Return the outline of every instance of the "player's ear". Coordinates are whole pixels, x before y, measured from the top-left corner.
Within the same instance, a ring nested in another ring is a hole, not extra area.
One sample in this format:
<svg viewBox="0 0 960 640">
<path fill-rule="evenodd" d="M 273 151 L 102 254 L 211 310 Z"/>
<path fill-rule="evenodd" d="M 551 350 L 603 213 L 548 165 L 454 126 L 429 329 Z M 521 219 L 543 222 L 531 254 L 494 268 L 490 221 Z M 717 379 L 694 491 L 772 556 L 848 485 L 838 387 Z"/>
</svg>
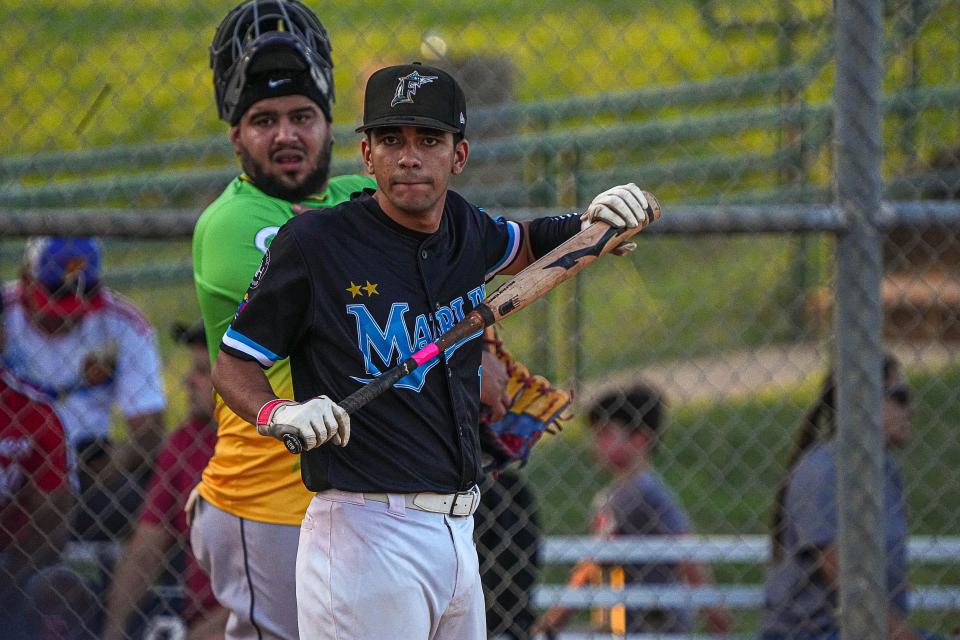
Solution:
<svg viewBox="0 0 960 640">
<path fill-rule="evenodd" d="M 451 171 L 453 175 L 460 175 L 464 170 L 469 154 L 469 142 L 464 138 L 454 142 L 454 159 Z"/>
<path fill-rule="evenodd" d="M 232 126 L 229 133 L 229 136 L 233 146 L 235 154 L 239 157 L 241 149 L 240 142 L 240 125 L 238 124 Z"/>
<path fill-rule="evenodd" d="M 368 133 L 361 139 L 360 146 L 361 155 L 365 167 L 369 175 L 375 175 L 374 167 L 372 161 L 372 151 L 370 141 L 370 134 Z"/>
</svg>

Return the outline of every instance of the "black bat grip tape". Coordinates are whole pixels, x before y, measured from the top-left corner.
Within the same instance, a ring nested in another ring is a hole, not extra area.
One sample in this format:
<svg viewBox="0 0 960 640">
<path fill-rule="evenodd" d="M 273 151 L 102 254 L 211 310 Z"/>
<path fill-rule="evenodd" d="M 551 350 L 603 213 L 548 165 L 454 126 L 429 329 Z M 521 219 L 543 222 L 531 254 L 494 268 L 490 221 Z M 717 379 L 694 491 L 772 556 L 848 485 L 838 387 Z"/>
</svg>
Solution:
<svg viewBox="0 0 960 640">
<path fill-rule="evenodd" d="M 412 358 L 408 359 L 396 367 L 387 371 L 365 386 L 351 394 L 338 403 L 348 414 L 352 414 L 390 388 L 399 380 L 418 367 L 417 363 Z M 304 449 L 303 443 L 297 435 L 291 434 L 284 434 L 281 439 L 289 452 L 296 455 L 302 453 Z"/>
</svg>

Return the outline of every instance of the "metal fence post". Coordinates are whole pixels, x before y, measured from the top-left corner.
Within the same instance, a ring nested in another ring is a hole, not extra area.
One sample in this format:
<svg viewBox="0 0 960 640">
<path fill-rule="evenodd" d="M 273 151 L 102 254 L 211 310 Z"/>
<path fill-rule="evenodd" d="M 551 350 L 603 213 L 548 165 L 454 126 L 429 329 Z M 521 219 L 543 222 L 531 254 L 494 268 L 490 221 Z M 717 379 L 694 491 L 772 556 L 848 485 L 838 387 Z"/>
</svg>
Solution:
<svg viewBox="0 0 960 640">
<path fill-rule="evenodd" d="M 880 283 L 882 274 L 880 235 L 875 225 L 881 202 L 882 115 L 880 105 L 882 74 L 882 0 L 837 0 L 836 6 L 835 163 L 836 201 L 850 223 L 847 231 L 838 237 L 836 287 L 838 451 L 840 584 L 839 591 L 841 638 L 845 640 L 887 639 L 883 502 L 883 429 L 881 413 L 882 393 L 881 368 L 882 364 Z"/>
</svg>

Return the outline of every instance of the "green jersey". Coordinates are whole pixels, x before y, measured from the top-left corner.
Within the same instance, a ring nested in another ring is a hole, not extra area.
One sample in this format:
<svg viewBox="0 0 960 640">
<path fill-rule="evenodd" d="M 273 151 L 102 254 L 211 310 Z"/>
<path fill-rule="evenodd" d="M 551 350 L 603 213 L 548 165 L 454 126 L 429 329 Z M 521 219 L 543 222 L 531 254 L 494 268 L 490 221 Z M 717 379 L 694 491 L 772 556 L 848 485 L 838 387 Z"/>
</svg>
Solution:
<svg viewBox="0 0 960 640">
<path fill-rule="evenodd" d="M 281 226 L 294 216 L 290 202 L 267 195 L 251 183 L 244 175 L 232 181 L 218 198 L 208 206 L 199 219 L 194 232 L 192 252 L 195 284 L 212 362 L 218 352 L 219 344 L 259 265 L 267 248 Z M 329 208 L 349 199 L 350 195 L 365 188 L 377 188 L 372 178 L 356 175 L 332 177 L 326 190 L 301 202 L 307 208 Z"/>
<path fill-rule="evenodd" d="M 222 194 L 203 213 L 197 223 L 193 238 L 193 264 L 195 284 L 211 359 L 216 359 L 220 343 L 269 245 L 281 226 L 294 217 L 290 202 L 266 195 L 242 175 L 230 183 Z M 218 437 L 213 456 L 204 471 L 198 490 L 203 498 L 220 509 L 239 517 L 276 524 L 299 525 L 311 497 L 300 479 L 299 457 L 291 456 L 280 442 L 258 434 L 255 428 L 230 410 L 218 395 L 214 413 L 218 424 Z M 309 208 L 329 208 L 348 200 L 352 193 L 377 186 L 371 178 L 356 175 L 332 177 L 326 190 L 299 203 Z M 285 358 L 266 371 L 271 385 L 278 397 L 294 398 L 289 362 Z"/>
</svg>

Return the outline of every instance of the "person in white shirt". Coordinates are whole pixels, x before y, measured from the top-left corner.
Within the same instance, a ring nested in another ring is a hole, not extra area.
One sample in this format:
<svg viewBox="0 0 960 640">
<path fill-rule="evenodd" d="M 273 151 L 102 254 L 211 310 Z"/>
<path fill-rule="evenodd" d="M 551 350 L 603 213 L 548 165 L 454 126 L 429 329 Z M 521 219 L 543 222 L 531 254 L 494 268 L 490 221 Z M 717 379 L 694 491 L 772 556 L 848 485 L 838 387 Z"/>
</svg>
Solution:
<svg viewBox="0 0 960 640">
<path fill-rule="evenodd" d="M 166 403 L 155 333 L 148 321 L 134 306 L 101 283 L 101 249 L 97 239 L 86 237 L 40 237 L 28 240 L 18 280 L 4 286 L 6 344 L 2 353 L 3 365 L 23 385 L 33 388 L 52 404 L 62 420 L 71 449 L 77 458 L 77 476 L 83 490 L 91 485 L 114 486 L 134 481 L 141 486 L 164 437 Z M 114 405 L 124 415 L 128 434 L 122 444 L 111 442 L 109 435 L 111 415 Z"/>
</svg>

